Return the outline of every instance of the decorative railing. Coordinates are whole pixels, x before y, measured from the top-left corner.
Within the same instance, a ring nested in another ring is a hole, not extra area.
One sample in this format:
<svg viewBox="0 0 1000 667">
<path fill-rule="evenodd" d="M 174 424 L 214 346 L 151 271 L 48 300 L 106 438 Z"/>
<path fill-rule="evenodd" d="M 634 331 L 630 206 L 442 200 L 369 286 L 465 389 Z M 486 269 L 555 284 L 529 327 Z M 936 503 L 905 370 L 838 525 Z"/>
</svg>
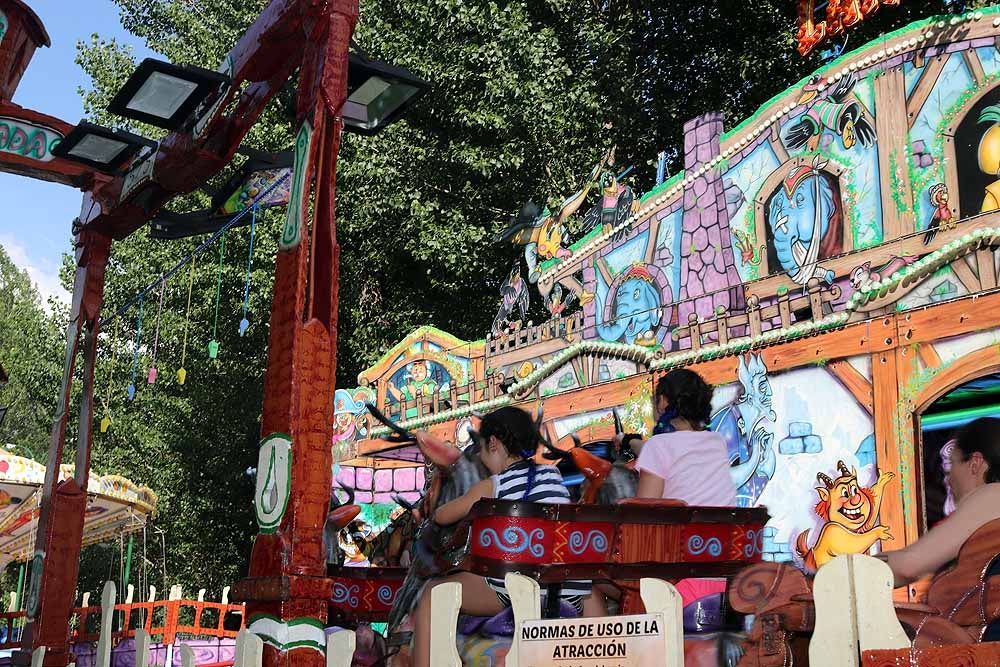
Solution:
<svg viewBox="0 0 1000 667">
<path fill-rule="evenodd" d="M 488 359 L 536 344 L 561 338 L 571 339 L 581 335 L 584 328 L 584 316 L 582 311 L 577 311 L 565 317 L 554 318 L 538 325 L 522 328 L 518 328 L 511 332 L 487 339 L 486 354 Z"/>
<path fill-rule="evenodd" d="M 115 604 L 113 617 L 116 629 L 111 632 L 112 641 L 116 643 L 122 640 L 135 637 L 136 630 L 141 629 L 164 645 L 171 645 L 180 637 L 191 639 L 202 638 L 235 638 L 244 625 L 243 605 L 193 600 L 161 600 L 150 602 L 140 602 Z M 71 631 L 70 638 L 71 643 L 97 642 L 100 636 L 102 607 L 90 605 L 73 609 L 70 622 Z M 20 648 L 21 630 L 26 622 L 26 611 L 0 613 L 0 650 Z"/>
</svg>

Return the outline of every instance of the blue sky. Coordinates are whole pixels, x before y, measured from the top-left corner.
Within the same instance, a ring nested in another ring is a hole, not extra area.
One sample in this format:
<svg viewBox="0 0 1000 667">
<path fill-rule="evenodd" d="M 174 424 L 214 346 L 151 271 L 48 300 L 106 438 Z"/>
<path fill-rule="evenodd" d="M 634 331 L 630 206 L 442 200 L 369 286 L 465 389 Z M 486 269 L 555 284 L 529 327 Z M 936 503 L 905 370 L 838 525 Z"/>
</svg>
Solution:
<svg viewBox="0 0 1000 667">
<path fill-rule="evenodd" d="M 22 106 L 55 116 L 74 124 L 84 116 L 82 101 L 76 89 L 89 86 L 89 78 L 74 61 L 77 41 L 88 41 L 92 33 L 133 46 L 137 59 L 153 55 L 138 39 L 124 31 L 120 24 L 118 7 L 110 0 L 26 0 L 46 26 L 53 46 L 37 50 L 12 100 Z M 57 274 L 62 254 L 70 251 L 70 224 L 80 211 L 81 192 L 66 186 L 0 173 L 0 199 L 4 204 L 0 217 L 0 243 L 18 266 L 27 271 L 45 299 L 50 294 L 68 301 L 68 294 L 59 286 Z"/>
</svg>

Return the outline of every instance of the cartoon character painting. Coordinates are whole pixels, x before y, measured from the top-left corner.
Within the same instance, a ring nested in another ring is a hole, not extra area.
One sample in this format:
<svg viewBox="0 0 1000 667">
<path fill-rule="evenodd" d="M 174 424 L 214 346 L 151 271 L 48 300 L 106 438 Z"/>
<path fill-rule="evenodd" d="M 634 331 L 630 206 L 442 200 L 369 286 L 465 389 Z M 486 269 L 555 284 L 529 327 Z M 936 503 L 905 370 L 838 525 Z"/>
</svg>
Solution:
<svg viewBox="0 0 1000 667">
<path fill-rule="evenodd" d="M 428 362 L 424 360 L 417 360 L 407 365 L 408 381 L 399 388 L 391 380 L 388 385 L 388 391 L 397 401 L 414 400 L 418 395 L 428 398 L 432 397 L 438 386 L 437 382 L 431 376 L 430 368 Z"/>
<path fill-rule="evenodd" d="M 623 341 L 629 344 L 657 345 L 657 332 L 662 321 L 664 300 L 659 286 L 647 265 L 635 264 L 614 281 L 607 290 L 602 290 L 599 285 L 595 291 L 596 303 L 596 329 L 601 339 L 608 341 Z"/>
<path fill-rule="evenodd" d="M 923 241 L 924 245 L 929 245 L 935 237 L 939 229 L 947 230 L 954 227 L 956 223 L 952 221 L 952 214 L 949 205 L 949 192 L 946 184 L 942 183 L 937 183 L 929 188 L 929 198 L 934 207 L 931 219 L 928 224 Z"/>
<path fill-rule="evenodd" d="M 873 269 L 870 261 L 866 261 L 852 270 L 850 274 L 850 283 L 856 290 L 869 290 L 875 283 L 887 279 L 904 267 L 914 263 L 920 258 L 916 255 L 900 256 L 895 256 L 890 257 L 890 261 Z"/>
<path fill-rule="evenodd" d="M 353 390 L 337 389 L 334 395 L 334 433 L 333 437 L 334 455 L 336 461 L 341 460 L 346 452 L 349 445 L 356 440 L 362 439 L 367 436 L 368 418 L 366 402 L 375 403 L 375 392 L 368 387 L 360 387 Z"/>
<path fill-rule="evenodd" d="M 752 506 L 775 473 L 776 459 L 773 447 L 773 432 L 776 415 L 772 407 L 773 390 L 767 374 L 768 370 L 760 355 L 752 354 L 745 357 L 740 357 L 737 374 L 741 387 L 741 391 L 736 401 L 717 412 L 710 421 L 710 429 L 722 435 L 726 442 L 732 466 L 730 471 L 734 484 L 737 488 L 737 504 L 742 507 Z"/>
<path fill-rule="evenodd" d="M 619 181 L 627 172 L 617 175 L 613 169 L 614 155 L 613 147 L 608 160 L 608 168 L 601 173 L 601 198 L 598 204 L 588 211 L 583 220 L 583 232 L 587 233 L 600 225 L 603 233 L 608 233 L 614 228 L 621 226 L 613 241 L 617 243 L 622 239 L 629 229 L 622 225 L 628 217 L 638 210 L 639 204 L 630 186 L 624 185 Z"/>
<path fill-rule="evenodd" d="M 739 230 L 732 230 L 732 234 L 736 242 L 736 246 L 740 251 L 742 264 L 756 266 L 760 264 L 761 258 L 766 252 L 766 246 L 761 246 L 758 253 L 753 241 L 749 233 Z"/>
<path fill-rule="evenodd" d="M 822 486 L 815 487 L 820 499 L 814 510 L 824 522 L 815 544 L 810 548 L 807 543 L 808 530 L 801 532 L 796 541 L 796 552 L 808 570 L 814 571 L 839 555 L 867 553 L 878 540 L 893 540 L 888 526 L 878 525 L 880 509 L 885 487 L 896 476 L 891 472 L 881 472 L 872 488 L 860 487 L 855 469 L 848 469 L 842 460 L 837 462 L 838 476 L 835 480 L 819 472 L 816 477 Z"/>
<path fill-rule="evenodd" d="M 991 123 L 990 127 L 983 133 L 978 146 L 978 159 L 979 169 L 989 176 L 997 179 L 985 187 L 985 192 L 980 211 L 985 212 L 1000 209 L 1000 105 L 996 106 L 989 106 L 982 110 L 978 119 L 978 123 Z"/>
<path fill-rule="evenodd" d="M 511 323 L 515 308 L 519 312 L 521 321 L 526 320 L 529 306 L 529 294 L 527 284 L 521 275 L 520 262 L 515 260 L 505 283 L 501 288 L 501 305 L 491 328 L 492 335 L 498 336 L 506 332 Z"/>
<path fill-rule="evenodd" d="M 819 260 L 841 253 L 842 249 L 841 205 L 830 178 L 823 170 L 826 161 L 814 159 L 811 167 L 804 165 L 792 168 L 768 202 L 766 209 L 770 235 L 776 257 L 781 266 L 797 284 L 805 286 L 811 278 L 817 278 L 831 285 L 836 274 L 820 265 Z"/>
<path fill-rule="evenodd" d="M 566 221 L 580 208 L 597 179 L 603 167 L 613 155 L 613 149 L 597 163 L 581 189 L 561 202 L 557 211 L 553 213 L 546 207 L 540 211 L 537 205 L 530 201 L 522 207 L 518 215 L 511 219 L 508 228 L 494 237 L 495 242 L 509 241 L 517 245 L 524 246 L 524 255 L 528 269 L 528 281 L 532 284 L 536 284 L 541 272 L 539 261 L 548 259 L 569 257 L 571 252 L 563 246 L 567 239 Z"/>
<path fill-rule="evenodd" d="M 819 98 L 820 86 L 827 86 L 830 82 L 818 76 L 812 78 L 804 88 L 798 102 L 801 105 L 809 104 L 805 112 L 790 124 L 785 134 L 785 142 L 789 150 L 797 150 L 805 146 L 808 152 L 815 152 L 819 145 L 820 139 L 824 131 L 831 131 L 841 139 L 844 149 L 848 150 L 858 143 L 863 147 L 867 147 L 874 143 L 876 136 L 875 129 L 864 115 L 864 109 L 853 93 L 856 77 L 853 73 L 836 82 L 827 97 Z"/>
</svg>

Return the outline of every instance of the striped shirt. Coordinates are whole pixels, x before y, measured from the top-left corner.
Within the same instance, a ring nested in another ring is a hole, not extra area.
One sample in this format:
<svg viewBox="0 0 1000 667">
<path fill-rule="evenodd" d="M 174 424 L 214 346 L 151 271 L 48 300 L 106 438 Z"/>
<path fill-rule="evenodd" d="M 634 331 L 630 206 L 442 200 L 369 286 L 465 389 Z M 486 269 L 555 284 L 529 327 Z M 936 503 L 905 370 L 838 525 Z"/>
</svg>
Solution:
<svg viewBox="0 0 1000 667">
<path fill-rule="evenodd" d="M 563 482 L 561 474 L 555 466 L 534 464 L 535 472 L 530 490 L 528 486 L 528 474 L 531 463 L 527 460 L 522 460 L 510 466 L 500 473 L 491 477 L 493 484 L 493 497 L 505 500 L 522 500 L 530 502 L 557 504 L 568 504 L 570 500 L 569 493 Z M 574 598 L 590 595 L 592 584 L 588 581 L 566 581 L 561 584 L 560 598 Z M 487 578 L 487 582 L 493 590 L 504 597 L 508 596 L 503 579 Z M 545 596 L 545 587 L 541 593 Z"/>
</svg>

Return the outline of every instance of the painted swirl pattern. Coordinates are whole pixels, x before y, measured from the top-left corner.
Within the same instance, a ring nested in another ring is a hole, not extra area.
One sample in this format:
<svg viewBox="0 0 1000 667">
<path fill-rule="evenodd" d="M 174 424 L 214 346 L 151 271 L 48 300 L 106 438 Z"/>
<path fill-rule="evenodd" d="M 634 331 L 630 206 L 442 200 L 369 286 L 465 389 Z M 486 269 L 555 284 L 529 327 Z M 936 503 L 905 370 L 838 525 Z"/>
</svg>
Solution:
<svg viewBox="0 0 1000 667">
<path fill-rule="evenodd" d="M 528 551 L 532 556 L 539 558 L 543 556 L 545 551 L 544 546 L 540 542 L 544 535 L 542 528 L 534 528 L 530 534 L 522 528 L 512 526 L 504 529 L 501 536 L 492 528 L 483 529 L 479 536 L 479 543 L 481 547 L 487 548 L 495 544 L 497 548 L 506 553 L 519 554 Z"/>
<path fill-rule="evenodd" d="M 762 549 L 762 543 L 763 531 L 747 530 L 746 535 L 747 543 L 744 547 L 744 556 L 749 559 L 753 557 L 757 554 L 761 553 Z"/>
<path fill-rule="evenodd" d="M 710 556 L 715 557 L 719 556 L 722 552 L 722 545 L 720 540 L 715 537 L 710 538 L 706 541 L 701 535 L 692 535 L 688 540 L 687 549 L 690 554 L 697 556 L 707 551 Z"/>
<path fill-rule="evenodd" d="M 575 555 L 580 555 L 589 549 L 593 549 L 597 553 L 602 554 L 606 553 L 608 549 L 608 541 L 604 533 L 598 530 L 590 530 L 584 538 L 583 531 L 573 531 L 569 537 L 569 550 Z"/>
<path fill-rule="evenodd" d="M 396 595 L 399 590 L 398 588 L 394 590 L 390 585 L 381 585 L 376 592 L 377 599 L 383 604 L 390 605 L 394 603 Z"/>
<path fill-rule="evenodd" d="M 335 581 L 333 591 L 333 603 L 346 603 L 351 607 L 357 607 L 358 603 L 357 593 L 359 592 L 359 586 L 355 585 L 351 586 L 347 586 Z"/>
</svg>

